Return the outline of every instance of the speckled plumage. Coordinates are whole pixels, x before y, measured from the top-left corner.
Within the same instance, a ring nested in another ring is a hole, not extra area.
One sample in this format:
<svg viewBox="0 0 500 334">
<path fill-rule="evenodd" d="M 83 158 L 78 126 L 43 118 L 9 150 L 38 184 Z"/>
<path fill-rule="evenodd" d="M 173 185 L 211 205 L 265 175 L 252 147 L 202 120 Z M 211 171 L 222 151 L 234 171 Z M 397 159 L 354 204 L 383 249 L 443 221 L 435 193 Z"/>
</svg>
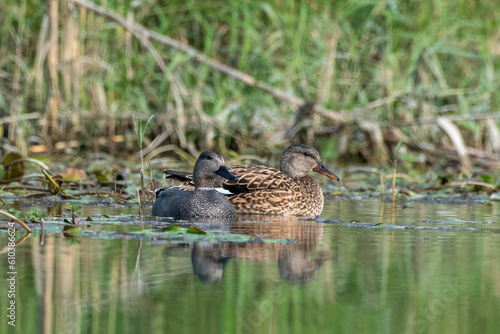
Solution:
<svg viewBox="0 0 500 334">
<path fill-rule="evenodd" d="M 285 150 L 280 161 L 280 171 L 269 167 L 257 165 L 245 165 L 228 167 L 229 171 L 239 179 L 236 181 L 218 179 L 215 184 L 230 192 L 229 198 L 237 213 L 280 214 L 298 215 L 308 217 L 316 217 L 322 212 L 324 200 L 322 190 L 313 178 L 306 174 L 311 170 L 335 179 L 339 178 L 327 170 L 321 161 L 319 154 L 315 149 L 305 145 L 293 145 Z M 185 180 L 178 188 L 188 190 L 193 189 L 193 184 L 190 180 L 191 175 L 172 171 L 163 172 L 173 178 Z"/>
<path fill-rule="evenodd" d="M 214 182 L 218 176 L 227 179 L 237 180 L 237 178 L 229 172 L 225 166 L 222 156 L 217 152 L 203 152 L 198 159 L 194 168 L 194 175 L 193 186 L 189 189 L 183 189 L 179 186 L 164 190 L 161 189 L 157 190 L 157 198 L 153 206 L 152 211 L 152 216 L 169 217 L 185 220 L 202 219 L 213 219 L 236 220 L 236 213 L 234 208 L 226 197 L 213 189 Z"/>
</svg>

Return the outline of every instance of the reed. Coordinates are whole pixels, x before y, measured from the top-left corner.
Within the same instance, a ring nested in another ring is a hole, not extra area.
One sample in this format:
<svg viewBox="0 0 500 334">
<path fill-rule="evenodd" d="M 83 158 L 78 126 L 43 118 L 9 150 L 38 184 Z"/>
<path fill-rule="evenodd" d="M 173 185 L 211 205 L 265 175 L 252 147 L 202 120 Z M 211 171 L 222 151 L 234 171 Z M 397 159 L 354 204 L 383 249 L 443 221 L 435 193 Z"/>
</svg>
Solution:
<svg viewBox="0 0 500 334">
<path fill-rule="evenodd" d="M 416 119 L 436 119 L 440 116 L 472 116 L 454 124 L 465 140 L 463 145 L 499 155 L 498 147 L 491 138 L 498 138 L 498 118 L 476 119 L 477 114 L 494 112 L 500 99 L 496 69 L 500 67 L 498 44 L 498 11 L 495 1 L 477 2 L 473 0 L 429 2 L 329 1 L 305 2 L 283 1 L 253 2 L 232 0 L 212 2 L 198 0 L 138 3 L 128 0 L 106 2 L 101 4 L 130 23 L 135 22 L 155 32 L 190 46 L 204 56 L 247 74 L 272 88 L 304 101 L 315 101 L 312 111 L 298 123 L 298 106 L 291 100 L 283 100 L 264 90 L 216 70 L 186 53 L 140 36 L 103 16 L 71 1 L 23 1 L 5 0 L 0 6 L 0 122 L 5 124 L 10 142 L 26 153 L 32 147 L 26 139 L 36 137 L 47 146 L 47 152 L 55 152 L 57 142 L 81 141 L 89 151 L 130 152 L 133 129 L 132 116 L 146 120 L 156 114 L 155 122 L 143 133 L 150 142 L 161 133 L 169 133 L 161 145 L 173 145 L 194 156 L 204 149 L 217 150 L 226 154 L 275 153 L 291 142 L 305 142 L 315 146 L 329 159 L 388 164 L 391 157 L 376 153 L 388 124 L 395 125 L 410 142 L 450 143 L 454 140 L 435 124 L 419 124 Z M 36 113 L 36 119 L 23 119 L 29 113 Z M 100 137 L 107 138 L 106 145 L 95 141 Z"/>
</svg>

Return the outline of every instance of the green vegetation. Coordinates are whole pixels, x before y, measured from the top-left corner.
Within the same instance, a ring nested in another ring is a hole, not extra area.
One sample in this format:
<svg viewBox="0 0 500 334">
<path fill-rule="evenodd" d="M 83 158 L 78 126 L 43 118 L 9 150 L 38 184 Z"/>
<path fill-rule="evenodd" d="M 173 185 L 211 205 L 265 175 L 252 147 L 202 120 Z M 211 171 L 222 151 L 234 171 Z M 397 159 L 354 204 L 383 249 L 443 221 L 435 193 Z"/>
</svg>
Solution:
<svg viewBox="0 0 500 334">
<path fill-rule="evenodd" d="M 77 219 L 77 218 L 80 214 L 80 212 L 79 212 L 82 208 L 82 206 L 80 205 L 74 204 L 70 204 L 69 207 L 63 210 L 71 215 L 71 221 L 67 221 L 69 220 L 65 219 L 65 222 L 68 224 L 74 225 L 76 225 L 80 222 Z"/>
<path fill-rule="evenodd" d="M 229 157 L 250 153 L 264 156 L 280 152 L 291 142 L 305 142 L 317 147 L 328 162 L 333 159 L 386 164 L 394 146 L 404 137 L 401 155 L 414 162 L 423 151 L 428 163 L 436 163 L 436 157 L 460 160 L 467 170 L 467 160 L 459 154 L 462 146 L 474 148 L 486 154 L 500 152 L 498 123 L 495 112 L 500 100 L 499 66 L 500 18 L 497 2 L 468 0 L 412 1 L 177 1 L 100 1 L 102 6 L 157 33 L 189 45 L 208 58 L 216 60 L 303 101 L 315 101 L 299 106 L 212 68 L 182 51 L 145 38 L 137 31 L 127 32 L 122 25 L 76 3 L 72 8 L 64 0 L 52 11 L 47 10 L 52 1 L 5 0 L 0 5 L 0 107 L 3 136 L 25 156 L 36 153 L 105 152 L 114 155 L 135 152 L 133 117 L 146 121 L 153 115 L 157 115 L 145 133 L 144 142 L 148 146 L 155 137 L 158 141 L 143 153 L 156 169 L 167 165 L 159 156 L 185 157 L 207 149 L 217 150 Z M 469 152 L 476 164 L 487 167 L 498 166 L 500 159 Z M 435 123 L 438 116 L 449 116 L 450 122 Z"/>
<path fill-rule="evenodd" d="M 199 254 L 180 240 L 173 243 L 163 240 L 152 242 L 127 238 L 106 240 L 82 236 L 80 244 L 64 241 L 55 234 L 47 234 L 44 248 L 34 239 L 29 239 L 17 247 L 19 259 L 18 270 L 24 274 L 19 277 L 16 303 L 19 313 L 28 319 L 39 317 L 47 324 L 47 333 L 101 333 L 105 332 L 192 333 L 319 333 L 323 332 L 356 333 L 469 333 L 473 332 L 496 333 L 500 308 L 497 293 L 499 286 L 497 257 L 500 247 L 495 234 L 460 231 L 395 231 L 352 229 L 341 226 L 315 226 L 302 231 L 303 244 L 234 244 L 208 245 Z M 195 265 L 218 264 L 222 256 L 232 256 L 221 269 L 220 280 L 211 283 L 203 281 L 196 274 Z M 441 216 L 443 208 L 426 205 L 405 214 L 404 222 Z M 5 333 L 34 333 L 39 327 L 39 321 L 27 320 L 18 323 L 15 328 L 9 327 L 6 321 L 0 322 L 0 332 Z M 475 216 L 484 216 L 493 211 L 489 206 L 445 207 L 446 213 L 469 212 Z M 290 282 L 285 280 L 293 268 L 310 271 L 307 282 Z M 359 202 L 342 201 L 343 212 L 359 217 Z M 323 260 L 321 266 L 312 265 L 322 250 L 332 257 Z M 291 255 L 304 266 L 286 267 Z M 4 296 L 0 300 L 0 308 L 7 309 L 9 300 Z M 315 245 L 320 239 L 311 239 L 311 231 L 321 235 L 321 244 Z M 0 261 L 0 270 L 8 272 L 7 261 Z M 45 304 L 32 296 L 45 296 Z M 277 229 L 286 236 L 290 229 Z M 373 210 L 363 214 L 373 218 Z M 382 205 L 376 200 L 371 209 Z M 271 232 L 273 224 L 267 224 Z"/>
</svg>

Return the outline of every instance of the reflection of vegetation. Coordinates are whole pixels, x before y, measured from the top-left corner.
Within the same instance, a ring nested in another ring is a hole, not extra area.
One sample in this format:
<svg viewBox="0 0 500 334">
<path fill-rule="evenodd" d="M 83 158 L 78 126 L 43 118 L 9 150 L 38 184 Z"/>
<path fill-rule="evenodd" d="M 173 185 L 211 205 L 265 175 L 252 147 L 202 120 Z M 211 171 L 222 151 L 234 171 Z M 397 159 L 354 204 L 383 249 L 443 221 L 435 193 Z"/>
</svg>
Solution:
<svg viewBox="0 0 500 334">
<path fill-rule="evenodd" d="M 15 0 L 5 0 L 0 7 L 2 38 L 0 52 L 3 56 L 0 90 L 4 98 L 0 108 L 5 126 L 5 136 L 25 157 L 28 152 L 108 152 L 112 155 L 135 151 L 132 116 L 145 121 L 153 114 L 158 115 L 145 134 L 145 160 L 164 165 L 169 161 L 157 158 L 162 154 L 195 156 L 200 150 L 215 149 L 230 157 L 257 151 L 262 155 L 279 152 L 291 141 L 306 142 L 318 148 L 327 161 L 340 158 L 346 161 L 363 161 L 374 164 L 390 162 L 391 147 L 403 137 L 408 159 L 424 157 L 424 163 L 436 164 L 443 157 L 465 163 L 464 153 L 474 158 L 474 164 L 484 166 L 498 165 L 499 133 L 494 109 L 500 98 L 495 69 L 499 68 L 496 4 L 492 1 L 431 2 L 419 1 L 378 2 L 374 1 L 297 2 L 191 1 L 150 2 L 146 4 L 105 2 L 101 4 L 124 20 L 119 23 L 83 7 L 80 2 L 31 1 L 29 6 Z M 189 45 L 204 57 L 184 53 L 157 40 L 160 34 Z M 230 76 L 222 73 L 206 59 L 212 59 L 248 75 Z M 130 23 L 136 22 L 155 32 L 147 38 Z M 48 3 L 59 7 L 47 12 Z"/>
<path fill-rule="evenodd" d="M 149 333 L 267 333 L 271 332 L 338 333 L 407 333 L 426 326 L 423 332 L 436 333 L 451 332 L 461 334 L 473 332 L 497 333 L 496 320 L 500 311 L 498 300 L 500 266 L 495 259 L 500 250 L 500 245 L 494 235 L 485 233 L 418 231 L 354 231 L 344 227 L 326 226 L 323 247 L 333 253 L 333 258 L 324 261 L 314 280 L 306 285 L 290 285 L 280 280 L 277 260 L 230 260 L 224 267 L 224 273 L 218 282 L 209 285 L 200 283 L 193 272 L 190 256 L 192 252 L 187 243 L 178 248 L 152 242 L 143 242 L 140 259 L 140 269 L 135 277 L 138 240 L 100 240 L 82 237 L 80 245 L 69 246 L 53 235 L 48 235 L 43 249 L 35 242 L 29 242 L 21 248 L 26 259 L 20 263 L 23 275 L 18 281 L 17 307 L 27 318 L 44 320 L 48 332 L 95 333 L 108 332 L 111 325 L 114 332 L 143 332 L 146 328 Z M 22 332 L 36 332 L 40 325 L 39 321 L 24 321 Z M 6 322 L 0 322 L 0 332 L 8 332 Z M 485 206 L 475 213 L 483 215 L 491 210 Z M 0 297 L 0 308 L 6 308 L 8 300 Z M 215 261 L 224 262 L 225 254 L 215 255 Z M 6 272 L 6 261 L 0 261 L 0 271 Z M 187 312 L 197 315 L 195 319 L 183 316 Z M 480 314 L 476 313 L 478 304 L 482 306 Z M 429 212 L 436 209 L 427 205 Z"/>
<path fill-rule="evenodd" d="M 31 223 L 41 223 L 41 221 L 45 216 L 45 215 L 41 210 L 33 209 L 28 213 L 27 221 L 28 221 Z"/>
<path fill-rule="evenodd" d="M 70 213 L 71 217 L 71 221 L 67 223 L 71 223 L 72 225 L 76 225 L 78 224 L 77 217 L 78 215 L 79 217 L 80 213 L 79 211 L 83 208 L 82 207 L 81 205 L 74 204 L 70 204 L 69 207 L 64 209 L 65 212 Z"/>
<path fill-rule="evenodd" d="M 329 165 L 333 159 L 349 163 L 363 162 L 382 167 L 376 170 L 378 184 L 383 184 L 398 145 L 398 173 L 392 175 L 396 187 L 408 185 L 397 174 L 434 183 L 481 181 L 491 186 L 467 183 L 452 186 L 454 190 L 498 192 L 500 177 L 491 173 L 500 166 L 500 134 L 497 113 L 491 112 L 500 99 L 496 69 L 500 67 L 496 31 L 499 24 L 493 3 L 467 0 L 451 5 L 423 1 L 359 2 L 348 1 L 291 3 L 273 0 L 265 2 L 222 1 L 217 3 L 195 0 L 186 5 L 185 1 L 151 2 L 143 6 L 131 1 L 102 3 L 114 16 L 90 9 L 88 2 L 31 1 L 29 7 L 23 2 L 7 0 L 0 3 L 0 14 L 2 69 L 0 115 L 0 136 L 5 137 L 1 150 L 0 182 L 8 184 L 3 191 L 30 196 L 57 195 L 65 198 L 93 195 L 122 203 L 137 195 L 137 185 L 141 188 L 142 204 L 153 200 L 154 174 L 164 168 L 189 168 L 201 150 L 219 150 L 230 164 L 254 162 L 275 166 L 280 153 L 291 141 L 306 143 L 316 147 Z M 33 159 L 28 156 L 64 153 L 64 162 L 57 158 Z M 55 172 L 69 165 L 78 167 L 81 175 Z M 181 46 L 164 46 L 161 35 L 182 42 Z M 349 179 L 343 178 L 342 190 L 349 191 Z M 434 166 L 438 175 L 428 175 L 428 166 Z M 399 197 L 417 190 L 399 191 Z M 42 167 L 45 178 L 34 168 Z M 184 45 L 191 46 L 189 56 Z"/>
</svg>

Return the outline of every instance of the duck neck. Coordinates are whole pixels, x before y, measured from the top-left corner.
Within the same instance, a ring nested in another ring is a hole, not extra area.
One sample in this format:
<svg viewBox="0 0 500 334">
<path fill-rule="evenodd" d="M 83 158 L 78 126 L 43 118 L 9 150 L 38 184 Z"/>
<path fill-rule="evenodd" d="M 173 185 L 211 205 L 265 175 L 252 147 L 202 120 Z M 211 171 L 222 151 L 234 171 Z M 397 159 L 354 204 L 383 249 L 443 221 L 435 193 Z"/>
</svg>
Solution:
<svg viewBox="0 0 500 334">
<path fill-rule="evenodd" d="M 280 163 L 280 171 L 282 172 L 289 177 L 294 179 L 298 178 L 307 177 L 307 174 L 303 172 L 295 170 L 292 165 L 283 163 Z"/>
<path fill-rule="evenodd" d="M 321 214 L 323 208 L 324 202 L 324 198 L 322 190 L 318 183 L 310 176 L 306 175 L 307 176 L 294 179 L 294 183 L 298 184 L 306 201 L 310 206 L 314 213 L 312 214 L 315 216 Z"/>
<path fill-rule="evenodd" d="M 213 190 L 215 178 L 196 178 L 192 181 L 194 181 L 195 190 Z"/>
</svg>

